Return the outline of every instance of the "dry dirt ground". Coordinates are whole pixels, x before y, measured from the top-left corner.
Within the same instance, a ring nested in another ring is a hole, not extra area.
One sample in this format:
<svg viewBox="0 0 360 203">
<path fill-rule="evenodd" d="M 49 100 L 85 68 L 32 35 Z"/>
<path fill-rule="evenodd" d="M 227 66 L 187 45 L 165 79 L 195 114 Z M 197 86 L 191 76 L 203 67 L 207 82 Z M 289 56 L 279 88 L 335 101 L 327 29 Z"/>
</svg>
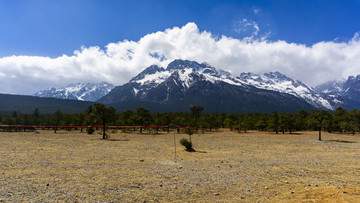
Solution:
<svg viewBox="0 0 360 203">
<path fill-rule="evenodd" d="M 36 132 L 12 133 L 0 132 L 0 202 L 56 202 L 169 202 L 360 202 L 360 136 L 323 134 L 323 141 L 317 141 L 316 132 L 302 132 L 291 135 L 273 134 L 261 132 L 238 133 L 232 132 L 221 132 L 192 135 L 193 146 L 198 152 L 186 152 L 179 142 L 181 138 L 189 136 L 182 134 L 176 134 L 176 163 L 174 153 L 174 134 L 163 132 L 156 135 L 148 134 L 113 132 L 110 140 L 102 140 L 98 132 L 92 135 L 75 131 L 59 131 L 55 135 L 52 131 L 40 130 Z"/>
</svg>

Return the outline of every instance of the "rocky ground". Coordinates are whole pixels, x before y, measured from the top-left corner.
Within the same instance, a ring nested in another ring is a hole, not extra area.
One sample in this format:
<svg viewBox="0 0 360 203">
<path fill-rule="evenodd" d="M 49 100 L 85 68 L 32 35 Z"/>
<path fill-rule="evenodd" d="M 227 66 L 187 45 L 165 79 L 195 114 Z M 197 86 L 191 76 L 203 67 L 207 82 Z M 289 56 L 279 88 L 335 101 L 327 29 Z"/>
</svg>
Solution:
<svg viewBox="0 0 360 203">
<path fill-rule="evenodd" d="M 360 202 L 360 136 L 324 134 L 322 142 L 317 140 L 316 132 L 302 132 L 291 135 L 274 134 L 261 132 L 237 133 L 227 131 L 193 135 L 192 140 L 196 152 L 186 152 L 179 142 L 181 138 L 189 136 L 182 134 L 176 134 L 176 160 L 174 148 L 174 133 L 147 134 L 112 132 L 110 140 L 102 140 L 98 132 L 92 135 L 75 131 L 59 131 L 55 135 L 52 131 L 40 130 L 36 132 L 10 133 L 0 132 L 0 201 L 7 202 L 31 201 L 36 202 L 68 201 L 73 202 L 203 202 L 225 201 L 232 202 Z"/>
</svg>

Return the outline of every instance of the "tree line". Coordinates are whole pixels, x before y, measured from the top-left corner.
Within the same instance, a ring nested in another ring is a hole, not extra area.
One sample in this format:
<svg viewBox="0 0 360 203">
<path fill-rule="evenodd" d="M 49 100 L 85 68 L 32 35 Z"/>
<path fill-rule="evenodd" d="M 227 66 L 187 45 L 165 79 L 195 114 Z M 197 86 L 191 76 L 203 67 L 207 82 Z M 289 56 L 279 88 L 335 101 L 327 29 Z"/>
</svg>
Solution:
<svg viewBox="0 0 360 203">
<path fill-rule="evenodd" d="M 188 112 L 162 113 L 152 113 L 148 110 L 143 108 L 139 108 L 135 111 L 129 110 L 119 113 L 113 108 L 100 104 L 95 103 L 88 108 L 85 112 L 76 114 L 65 114 L 58 110 L 52 114 L 42 114 L 38 109 L 34 109 L 33 114 L 17 114 L 16 111 L 11 114 L 0 114 L 0 125 L 23 125 L 46 126 L 85 126 L 89 125 L 114 126 L 147 126 L 151 125 L 160 126 L 167 126 L 171 124 L 182 126 L 211 129 L 228 128 L 233 131 L 244 132 L 249 130 L 270 131 L 277 133 L 291 133 L 295 131 L 314 130 L 319 131 L 319 139 L 321 139 L 321 131 L 348 133 L 354 134 L 360 130 L 360 112 L 357 110 L 346 111 L 340 107 L 333 112 L 329 112 L 324 110 L 314 110 L 310 112 L 302 110 L 296 113 L 273 112 L 269 114 L 261 113 L 249 113 L 245 114 L 225 113 L 217 113 L 203 114 L 203 107 L 199 106 L 194 106 L 190 108 Z"/>
</svg>

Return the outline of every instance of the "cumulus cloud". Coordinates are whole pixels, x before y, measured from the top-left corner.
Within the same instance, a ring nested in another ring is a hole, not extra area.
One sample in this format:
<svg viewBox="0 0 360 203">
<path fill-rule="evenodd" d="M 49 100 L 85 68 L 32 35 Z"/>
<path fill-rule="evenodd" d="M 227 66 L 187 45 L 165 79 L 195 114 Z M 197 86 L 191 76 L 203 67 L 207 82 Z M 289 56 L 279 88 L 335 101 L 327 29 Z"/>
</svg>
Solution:
<svg viewBox="0 0 360 203">
<path fill-rule="evenodd" d="M 75 82 L 97 82 L 106 81 L 118 85 L 124 84 L 146 67 L 155 64 L 165 67 L 174 59 L 187 59 L 207 63 L 217 68 L 230 71 L 235 76 L 243 72 L 262 73 L 272 71 L 278 71 L 313 86 L 331 80 L 359 74 L 360 58 L 360 42 L 359 35 L 355 34 L 353 39 L 347 42 L 320 42 L 310 46 L 282 41 L 269 41 L 265 39 L 257 39 L 249 40 L 249 38 L 237 39 L 225 36 L 216 37 L 207 31 L 200 31 L 195 23 L 189 23 L 180 28 L 176 27 L 143 36 L 139 41 L 132 41 L 126 40 L 115 43 L 110 43 L 103 49 L 96 47 L 83 47 L 69 56 L 65 55 L 55 58 L 32 56 L 12 56 L 0 58 L 0 93 L 31 94 L 37 91 L 55 86 L 60 87 Z"/>
</svg>

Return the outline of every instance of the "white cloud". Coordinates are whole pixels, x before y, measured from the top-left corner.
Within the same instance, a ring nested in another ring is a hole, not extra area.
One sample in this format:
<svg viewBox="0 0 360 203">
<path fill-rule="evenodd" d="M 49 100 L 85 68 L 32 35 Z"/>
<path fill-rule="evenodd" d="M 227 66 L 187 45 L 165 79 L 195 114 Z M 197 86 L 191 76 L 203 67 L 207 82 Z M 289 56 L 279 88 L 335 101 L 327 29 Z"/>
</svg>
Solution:
<svg viewBox="0 0 360 203">
<path fill-rule="evenodd" d="M 255 9 L 254 7 L 253 12 L 256 16 L 260 11 L 260 9 L 256 8 Z"/>
<path fill-rule="evenodd" d="M 143 37 L 138 41 L 130 41 L 126 40 L 108 44 L 103 51 L 98 47 L 83 47 L 70 56 L 66 55 L 55 58 L 32 56 L 12 56 L 0 58 L 0 93 L 31 94 L 39 90 L 53 86 L 60 87 L 73 82 L 83 82 L 87 81 L 94 82 L 106 81 L 118 85 L 125 83 L 145 68 L 153 64 L 157 64 L 164 67 L 173 60 L 178 58 L 206 62 L 217 68 L 231 71 L 235 75 L 246 72 L 262 73 L 272 71 L 279 71 L 289 76 L 302 81 L 311 85 L 315 85 L 342 77 L 359 74 L 360 54 L 360 41 L 357 33 L 351 41 L 341 43 L 333 42 L 320 42 L 311 46 L 300 44 L 288 43 L 284 41 L 278 41 L 272 42 L 265 39 L 249 40 L 249 38 L 237 39 L 225 36 L 217 37 L 206 31 L 200 31 L 195 23 L 189 23 L 181 28 L 177 27 L 149 34 Z M 252 24 L 256 32 L 261 29 L 256 29 L 256 24 Z"/>
<path fill-rule="evenodd" d="M 254 21 L 246 19 L 242 19 L 242 20 L 236 22 L 235 25 L 235 29 L 234 27 L 235 32 L 239 33 L 240 34 L 251 34 L 251 38 L 255 37 L 259 34 L 260 30 L 260 29 L 257 23 Z"/>
</svg>

